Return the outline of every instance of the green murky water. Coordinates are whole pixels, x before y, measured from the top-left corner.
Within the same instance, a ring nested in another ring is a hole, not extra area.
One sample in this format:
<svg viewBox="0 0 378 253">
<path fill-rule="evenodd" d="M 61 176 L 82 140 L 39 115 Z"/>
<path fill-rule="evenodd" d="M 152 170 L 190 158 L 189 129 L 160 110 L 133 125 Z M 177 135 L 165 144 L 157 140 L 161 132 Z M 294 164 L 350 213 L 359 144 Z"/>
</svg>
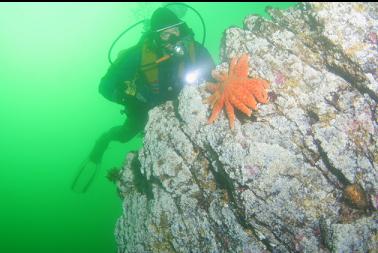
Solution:
<svg viewBox="0 0 378 253">
<path fill-rule="evenodd" d="M 122 107 L 106 100 L 97 92 L 99 80 L 108 69 L 107 52 L 115 37 L 129 25 L 148 17 L 162 3 L 0 3 L 0 179 L 0 253 L 110 253 L 116 251 L 114 232 L 116 219 L 121 213 L 121 201 L 117 196 L 115 186 L 105 178 L 107 169 L 121 165 L 127 152 L 141 146 L 143 140 L 136 138 L 126 145 L 113 142 L 105 154 L 102 168 L 87 194 L 78 194 L 71 191 L 70 186 L 80 163 L 85 158 L 100 134 L 112 127 L 123 123 L 125 117 L 119 113 Z M 230 25 L 242 26 L 242 20 L 248 14 L 254 13 L 264 15 L 265 6 L 287 8 L 295 3 L 189 3 L 200 12 L 206 22 L 207 36 L 205 45 L 213 56 L 215 62 L 219 64 L 219 47 L 223 30 Z M 137 27 L 120 40 L 113 54 L 136 43 L 142 32 Z M 197 40 L 202 40 L 201 23 L 196 15 L 189 10 L 184 19 L 195 32 Z"/>
</svg>

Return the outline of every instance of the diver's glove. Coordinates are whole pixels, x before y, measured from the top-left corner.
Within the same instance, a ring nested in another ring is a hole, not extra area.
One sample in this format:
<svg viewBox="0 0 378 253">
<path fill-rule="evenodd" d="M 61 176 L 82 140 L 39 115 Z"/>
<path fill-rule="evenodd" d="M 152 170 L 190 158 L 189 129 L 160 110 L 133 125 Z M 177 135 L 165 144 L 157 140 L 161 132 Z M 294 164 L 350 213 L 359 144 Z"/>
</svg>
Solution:
<svg viewBox="0 0 378 253">
<path fill-rule="evenodd" d="M 136 99 L 140 101 L 140 102 L 147 103 L 148 100 L 144 94 L 143 90 L 138 89 L 136 85 L 135 80 L 131 81 L 124 81 L 125 87 L 124 94 L 127 96 L 135 97 Z M 126 99 L 125 97 L 124 102 L 127 102 L 127 98 Z"/>
</svg>

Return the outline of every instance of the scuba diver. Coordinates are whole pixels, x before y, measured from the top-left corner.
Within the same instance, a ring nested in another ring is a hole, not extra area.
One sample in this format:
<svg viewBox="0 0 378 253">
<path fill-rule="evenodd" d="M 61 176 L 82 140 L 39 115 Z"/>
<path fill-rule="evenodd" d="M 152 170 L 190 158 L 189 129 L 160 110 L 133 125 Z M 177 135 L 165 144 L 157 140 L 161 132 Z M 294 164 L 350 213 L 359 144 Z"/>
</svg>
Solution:
<svg viewBox="0 0 378 253">
<path fill-rule="evenodd" d="M 80 167 L 79 172 L 72 185 L 73 190 L 79 187 L 79 181 L 84 181 L 81 192 L 86 191 L 100 166 L 104 152 L 111 141 L 126 143 L 143 130 L 148 118 L 148 111 L 154 107 L 169 100 L 175 100 L 185 84 L 198 83 L 208 80 L 212 80 L 211 71 L 215 66 L 213 59 L 206 48 L 194 39 L 194 32 L 167 7 L 159 7 L 152 15 L 150 21 L 150 29 L 144 34 L 136 45 L 119 53 L 118 58 L 111 65 L 99 85 L 99 92 L 110 101 L 121 104 L 127 117 L 123 125 L 114 127 L 102 134 L 95 144 L 88 158 Z M 93 170 L 86 179 L 82 179 L 85 170 Z"/>
</svg>

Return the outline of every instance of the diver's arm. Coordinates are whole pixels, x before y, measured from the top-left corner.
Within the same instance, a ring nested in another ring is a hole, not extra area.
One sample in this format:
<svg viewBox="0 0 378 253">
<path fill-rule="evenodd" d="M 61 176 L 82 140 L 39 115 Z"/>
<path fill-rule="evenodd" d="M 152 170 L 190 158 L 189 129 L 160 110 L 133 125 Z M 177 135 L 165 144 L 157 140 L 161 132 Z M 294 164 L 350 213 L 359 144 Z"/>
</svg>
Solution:
<svg viewBox="0 0 378 253">
<path fill-rule="evenodd" d="M 117 59 L 108 69 L 106 74 L 102 77 L 98 88 L 100 93 L 106 98 L 110 100 L 119 104 L 124 105 L 124 100 L 126 97 L 125 90 L 125 86 L 124 82 L 127 80 L 133 79 L 136 73 L 138 64 L 137 55 L 137 50 L 131 49 L 123 51 L 119 54 Z"/>
</svg>

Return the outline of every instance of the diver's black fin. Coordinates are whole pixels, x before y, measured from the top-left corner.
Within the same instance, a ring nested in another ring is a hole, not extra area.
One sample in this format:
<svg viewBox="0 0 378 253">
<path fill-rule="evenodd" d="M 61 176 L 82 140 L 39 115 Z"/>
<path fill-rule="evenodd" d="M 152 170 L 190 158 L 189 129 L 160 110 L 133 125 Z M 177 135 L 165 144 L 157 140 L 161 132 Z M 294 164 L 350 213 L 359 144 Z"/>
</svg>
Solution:
<svg viewBox="0 0 378 253">
<path fill-rule="evenodd" d="M 95 177 L 99 170 L 100 164 L 94 163 L 92 162 L 88 159 L 86 159 L 80 166 L 76 176 L 72 184 L 71 185 L 71 190 L 75 192 L 81 193 L 85 193 L 89 187 L 92 183 Z M 78 190 L 78 187 L 80 187 L 80 181 L 84 181 L 86 183 L 82 183 L 82 190 Z"/>
</svg>

